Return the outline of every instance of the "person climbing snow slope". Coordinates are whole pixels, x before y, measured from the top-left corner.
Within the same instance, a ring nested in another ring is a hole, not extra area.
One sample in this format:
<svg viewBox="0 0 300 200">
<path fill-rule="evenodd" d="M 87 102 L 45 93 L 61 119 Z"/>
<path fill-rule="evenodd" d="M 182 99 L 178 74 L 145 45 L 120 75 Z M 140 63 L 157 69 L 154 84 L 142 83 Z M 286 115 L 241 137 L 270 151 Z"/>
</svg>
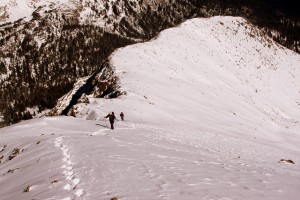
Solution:
<svg viewBox="0 0 300 200">
<path fill-rule="evenodd" d="M 114 122 L 116 119 L 115 114 L 114 116 L 114 112 L 110 113 L 104 118 L 109 118 L 110 126 L 111 124 L 111 129 L 114 129 Z"/>
</svg>

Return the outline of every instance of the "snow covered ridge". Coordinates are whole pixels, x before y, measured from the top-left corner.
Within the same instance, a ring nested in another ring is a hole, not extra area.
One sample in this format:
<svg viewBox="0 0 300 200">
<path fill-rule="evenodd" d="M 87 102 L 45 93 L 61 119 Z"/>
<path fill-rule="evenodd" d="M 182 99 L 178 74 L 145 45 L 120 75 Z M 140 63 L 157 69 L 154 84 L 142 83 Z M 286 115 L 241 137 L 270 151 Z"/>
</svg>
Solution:
<svg viewBox="0 0 300 200">
<path fill-rule="evenodd" d="M 243 18 L 221 17 L 214 17 L 209 19 L 195 19 L 187 21 L 176 28 L 168 29 L 151 41 L 126 47 L 118 50 L 111 56 L 111 63 L 119 80 L 119 86 L 128 94 L 115 99 L 98 99 L 88 95 L 90 104 L 80 103 L 76 105 L 77 117 L 48 117 L 26 121 L 12 126 L 0 129 L 0 177 L 0 197 L 6 199 L 72 199 L 105 200 L 115 198 L 122 200 L 195 199 L 275 199 L 295 199 L 299 196 L 300 174 L 299 166 L 300 160 L 300 108 L 299 104 L 300 94 L 300 56 L 264 37 L 259 30 L 248 24 Z M 114 132 L 108 128 L 109 123 L 103 117 L 113 110 L 118 118 L 120 112 L 125 113 L 125 121 L 116 121 Z"/>
<path fill-rule="evenodd" d="M 64 1 L 62 0 L 13 0 L 1 0 L 0 5 L 0 24 L 4 23 L 13 22 L 23 18 L 27 21 L 28 21 L 32 18 L 32 14 L 36 9 L 40 7 L 44 7 L 53 8 L 55 4 L 59 4 Z"/>
<path fill-rule="evenodd" d="M 170 0 L 167 2 L 152 1 L 152 2 L 145 1 L 127 0 L 121 0 L 117 1 L 113 0 L 100 0 L 96 1 L 86 0 L 78 1 L 80 0 L 4 0 L 0 2 L 0 24 L 16 21 L 23 18 L 28 22 L 32 17 L 32 13 L 39 8 L 43 8 L 45 10 L 51 10 L 56 9 L 65 15 L 78 20 L 78 24 L 88 25 L 86 24 L 102 27 L 105 31 L 112 32 L 118 32 L 118 27 L 121 21 L 125 17 L 129 18 L 129 21 L 132 21 L 133 16 L 130 16 L 134 13 L 139 13 L 143 10 L 147 9 L 147 6 L 152 7 L 151 9 L 156 10 L 158 6 L 175 2 L 174 0 Z M 134 31 L 143 32 L 142 28 L 138 28 Z"/>
<path fill-rule="evenodd" d="M 138 12 L 145 7 L 144 2 L 140 0 L 121 0 L 117 1 L 113 0 L 99 0 L 95 1 L 89 0 L 1 0 L 0 5 L 1 11 L 0 16 L 4 22 L 11 22 L 16 21 L 21 18 L 25 18 L 30 16 L 34 10 L 40 7 L 47 7 L 50 9 L 57 8 L 64 12 L 67 12 L 71 10 L 77 10 L 79 19 L 81 23 L 88 24 L 94 23 L 95 25 L 104 26 L 107 20 L 112 20 L 111 16 L 112 17 L 120 19 L 125 16 L 126 7 L 129 6 L 136 12 Z M 145 4 L 146 3 L 152 6 L 157 9 L 158 5 L 164 4 L 164 2 L 149 1 L 145 0 Z M 174 0 L 169 0 L 169 2 L 174 2 Z"/>
<path fill-rule="evenodd" d="M 53 107 L 56 101 L 68 92 L 76 81 L 81 78 L 93 74 L 100 64 L 110 55 L 112 51 L 124 45 L 142 41 L 147 41 L 154 37 L 161 31 L 169 27 L 173 27 L 186 20 L 196 16 L 203 17 L 222 14 L 229 15 L 237 15 L 248 16 L 249 12 L 253 18 L 246 18 L 263 26 L 267 33 L 286 46 L 297 51 L 298 40 L 297 36 L 297 21 L 291 18 L 285 20 L 285 15 L 274 17 L 272 10 L 272 4 L 258 7 L 256 3 L 248 8 L 238 6 L 234 8 L 228 3 L 206 1 L 188 0 L 118 0 L 57 0 L 23 0 L 2 0 L 0 4 L 0 86 L 0 93 L 4 94 L 4 100 L 0 101 L 0 111 L 3 121 L 0 126 L 6 126 L 24 120 L 24 109 L 38 107 L 41 111 Z M 16 85 L 22 85 L 16 95 L 12 95 L 15 91 Z M 266 12 L 267 17 L 260 17 L 261 10 Z M 45 98 L 41 98 L 39 93 L 45 94 Z M 263 19 L 261 23 L 255 19 Z M 64 73 L 58 73 L 61 69 Z M 257 7 L 262 8 L 256 11 Z M 265 2 L 260 2 L 262 6 Z"/>
<path fill-rule="evenodd" d="M 29 9 L 25 19 L 20 19 L 12 23 L 5 19 L 0 26 L 0 84 L 0 90 L 6 97 L 0 101 L 0 115 L 4 117 L 0 126 L 6 126 L 24 120 L 24 108 L 37 106 L 41 110 L 52 108 L 57 100 L 68 92 L 78 79 L 95 73 L 99 67 L 116 48 L 151 38 L 164 28 L 169 27 L 176 22 L 176 24 L 190 16 L 191 9 L 194 8 L 190 3 L 180 1 L 180 6 L 176 0 L 160 1 L 139 1 L 138 5 L 135 1 L 81 1 L 77 0 L 63 1 L 58 1 L 54 4 L 49 1 L 27 1 L 21 3 L 33 5 L 42 3 L 35 6 L 33 12 Z M 10 5 L 8 1 L 3 1 L 7 9 L 16 9 L 11 15 L 17 17 L 13 21 L 19 18 L 15 13 L 21 14 L 27 9 L 22 10 L 18 3 Z M 167 11 L 157 13 L 157 4 L 167 6 Z M 12 95 L 15 91 L 14 83 L 20 85 L 18 95 Z M 169 6 L 169 2 L 176 3 L 176 10 Z M 89 11 L 87 16 L 80 15 L 87 10 Z M 45 97 L 41 97 L 38 93 L 43 93 Z M 175 13 L 170 16 L 165 16 L 171 13 Z M 22 66 L 17 64 L 22 61 Z M 21 92 L 23 96 L 19 98 Z M 24 102 L 24 98 L 29 100 Z"/>
<path fill-rule="evenodd" d="M 175 19 L 181 21 L 191 15 L 191 11 L 196 8 L 189 1 L 183 2 L 177 2 L 177 0 L 156 1 L 142 0 L 99 0 L 95 1 L 91 0 L 14 0 L 4 0 L 0 2 L 0 25 L 7 23 L 14 22 L 20 19 L 24 19 L 26 21 L 31 21 L 33 13 L 40 9 L 44 10 L 42 16 L 45 16 L 47 11 L 54 10 L 68 19 L 74 20 L 75 24 L 82 25 L 91 25 L 103 28 L 104 31 L 130 37 L 132 38 L 141 39 L 141 36 L 146 37 L 155 34 L 157 30 L 151 30 L 155 27 L 163 29 L 165 25 L 154 21 L 160 19 L 166 20 L 169 25 L 174 24 Z M 176 5 L 180 12 L 176 12 L 170 16 L 166 12 L 175 12 L 172 8 Z M 149 12 L 151 12 L 156 13 L 156 16 L 149 16 Z M 156 12 L 163 7 L 164 11 Z M 150 24 L 152 27 L 146 27 Z M 144 32 L 146 28 L 148 32 Z"/>
</svg>

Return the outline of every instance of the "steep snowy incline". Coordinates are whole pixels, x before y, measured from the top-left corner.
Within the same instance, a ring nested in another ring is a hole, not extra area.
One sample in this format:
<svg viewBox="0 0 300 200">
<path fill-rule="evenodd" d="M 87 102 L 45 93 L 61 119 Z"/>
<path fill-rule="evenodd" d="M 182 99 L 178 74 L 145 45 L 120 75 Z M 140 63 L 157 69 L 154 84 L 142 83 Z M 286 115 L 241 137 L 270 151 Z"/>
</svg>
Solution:
<svg viewBox="0 0 300 200">
<path fill-rule="evenodd" d="M 249 24 L 241 18 L 223 17 L 215 17 L 208 19 L 196 19 L 188 21 L 179 27 L 162 32 L 157 39 L 147 43 L 129 46 L 114 53 L 111 59 L 120 79 L 120 84 L 128 94 L 124 103 L 131 101 L 137 108 L 135 112 L 147 121 L 154 121 L 168 124 L 172 121 L 183 126 L 193 127 L 202 132 L 216 133 L 231 136 L 238 137 L 242 135 L 248 139 L 278 146 L 292 150 L 299 150 L 300 106 L 300 55 L 278 45 L 271 40 L 264 37 L 262 32 Z M 148 102 L 147 108 L 138 108 L 139 101 Z"/>
<path fill-rule="evenodd" d="M 49 117 L 27 121 L 8 127 L 0 129 L 0 196 L 4 199 L 75 199 L 108 200 L 114 197 L 124 200 L 193 199 L 250 199 L 272 199 L 277 200 L 298 198 L 300 189 L 300 105 L 300 56 L 280 46 L 263 36 L 261 32 L 241 18 L 223 17 L 216 17 L 208 19 L 195 19 L 187 21 L 178 27 L 164 31 L 155 39 L 149 42 L 126 47 L 115 52 L 111 57 L 111 63 L 120 79 L 120 85 L 127 94 L 116 99 L 97 99 L 89 97 L 89 104 L 83 103 L 76 105 L 73 111 L 77 118 L 69 117 Z M 116 121 L 115 130 L 110 130 L 108 121 L 103 117 L 113 110 L 118 116 L 121 111 L 125 113 L 125 121 Z"/>
<path fill-rule="evenodd" d="M 300 149 L 299 145 L 300 139 L 300 67 L 300 55 L 286 49 L 264 36 L 263 32 L 249 24 L 244 19 L 228 17 L 215 17 L 208 19 L 196 19 L 188 21 L 177 28 L 167 30 L 163 32 L 155 39 L 147 43 L 133 45 L 119 50 L 111 57 L 111 61 L 120 79 L 120 83 L 127 95 L 120 99 L 101 101 L 91 98 L 88 106 L 81 104 L 76 107 L 77 116 L 87 119 L 100 119 L 106 113 L 113 111 L 123 111 L 134 121 L 139 121 L 143 124 L 151 124 L 151 127 L 164 127 L 159 136 L 168 141 L 175 141 L 183 145 L 187 145 L 212 151 L 215 158 L 237 163 L 241 162 L 264 169 L 279 171 L 288 174 L 296 172 L 294 179 L 299 186 L 298 176 Z M 296 164 L 294 171 L 277 163 L 281 159 L 292 159 Z"/>
</svg>

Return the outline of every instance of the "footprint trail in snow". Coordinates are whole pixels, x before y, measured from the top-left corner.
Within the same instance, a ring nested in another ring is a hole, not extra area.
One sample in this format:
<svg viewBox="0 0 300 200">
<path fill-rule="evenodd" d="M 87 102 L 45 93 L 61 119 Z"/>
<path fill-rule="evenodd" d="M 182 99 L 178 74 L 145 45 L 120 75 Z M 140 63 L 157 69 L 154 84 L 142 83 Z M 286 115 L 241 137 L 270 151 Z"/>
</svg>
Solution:
<svg viewBox="0 0 300 200">
<path fill-rule="evenodd" d="M 73 164 L 71 160 L 70 150 L 69 149 L 62 141 L 64 137 L 57 137 L 55 141 L 55 146 L 58 148 L 60 148 L 63 154 L 63 160 L 62 160 L 64 164 L 60 167 L 63 169 L 63 173 L 66 179 L 67 184 L 64 187 L 65 190 L 71 191 L 73 192 L 72 197 L 68 197 L 64 199 L 66 200 L 77 199 L 83 196 L 84 195 L 84 191 L 78 187 L 79 182 L 80 184 L 80 179 L 76 177 L 76 175 L 73 169 Z"/>
</svg>

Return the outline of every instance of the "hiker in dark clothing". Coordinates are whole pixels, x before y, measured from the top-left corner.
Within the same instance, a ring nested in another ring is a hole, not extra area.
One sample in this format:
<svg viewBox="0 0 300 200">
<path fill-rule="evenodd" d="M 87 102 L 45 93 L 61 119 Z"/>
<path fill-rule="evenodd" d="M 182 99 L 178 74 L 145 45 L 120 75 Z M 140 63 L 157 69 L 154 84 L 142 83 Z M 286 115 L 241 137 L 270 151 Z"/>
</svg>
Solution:
<svg viewBox="0 0 300 200">
<path fill-rule="evenodd" d="M 114 129 L 114 121 L 116 118 L 114 114 L 114 112 L 110 113 L 104 118 L 109 118 L 110 126 L 111 124 L 111 129 Z"/>
<path fill-rule="evenodd" d="M 122 121 L 124 121 L 124 115 L 122 111 L 120 114 L 120 116 Z"/>
</svg>

